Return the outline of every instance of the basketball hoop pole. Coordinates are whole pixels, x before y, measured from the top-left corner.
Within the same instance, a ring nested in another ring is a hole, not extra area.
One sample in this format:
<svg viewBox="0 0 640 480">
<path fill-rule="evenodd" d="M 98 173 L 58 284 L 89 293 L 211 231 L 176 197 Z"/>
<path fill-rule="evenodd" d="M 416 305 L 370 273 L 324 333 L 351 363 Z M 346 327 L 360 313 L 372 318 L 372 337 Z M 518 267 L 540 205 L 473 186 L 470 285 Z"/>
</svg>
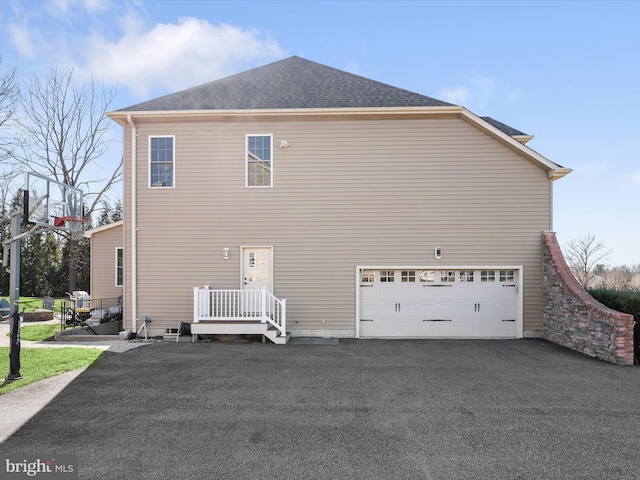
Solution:
<svg viewBox="0 0 640 480">
<path fill-rule="evenodd" d="M 11 214 L 11 238 L 2 243 L 4 248 L 2 268 L 6 267 L 9 259 L 10 283 L 9 281 L 10 313 L 10 371 L 5 381 L 9 382 L 22 379 L 20 372 L 20 325 L 19 302 L 20 293 L 19 289 L 20 285 L 20 243 L 22 238 L 28 237 L 43 228 L 39 226 L 35 226 L 24 233 L 20 233 L 22 217 L 20 211 L 16 211 Z M 6 248 L 9 247 L 10 255 L 6 255 Z"/>
<path fill-rule="evenodd" d="M 20 373 L 20 326 L 19 303 L 20 271 L 20 239 L 21 215 L 19 211 L 13 213 L 11 220 L 11 231 L 12 239 L 10 245 L 10 282 L 9 286 L 11 311 L 12 315 L 10 333 L 10 372 L 6 379 L 7 382 L 23 379 Z"/>
</svg>

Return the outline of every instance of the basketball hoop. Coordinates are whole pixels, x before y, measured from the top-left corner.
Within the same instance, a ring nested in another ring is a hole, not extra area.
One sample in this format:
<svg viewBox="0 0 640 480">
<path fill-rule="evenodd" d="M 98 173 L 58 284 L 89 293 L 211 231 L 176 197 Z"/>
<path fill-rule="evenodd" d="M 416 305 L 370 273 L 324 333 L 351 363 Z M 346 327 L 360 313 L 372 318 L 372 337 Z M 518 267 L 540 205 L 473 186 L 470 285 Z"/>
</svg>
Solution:
<svg viewBox="0 0 640 480">
<path fill-rule="evenodd" d="M 81 216 L 71 216 L 54 217 L 54 225 L 57 227 L 66 227 L 70 233 L 72 239 L 78 241 L 82 240 L 85 227 L 85 225 L 90 225 L 91 221 L 91 217 Z"/>
</svg>

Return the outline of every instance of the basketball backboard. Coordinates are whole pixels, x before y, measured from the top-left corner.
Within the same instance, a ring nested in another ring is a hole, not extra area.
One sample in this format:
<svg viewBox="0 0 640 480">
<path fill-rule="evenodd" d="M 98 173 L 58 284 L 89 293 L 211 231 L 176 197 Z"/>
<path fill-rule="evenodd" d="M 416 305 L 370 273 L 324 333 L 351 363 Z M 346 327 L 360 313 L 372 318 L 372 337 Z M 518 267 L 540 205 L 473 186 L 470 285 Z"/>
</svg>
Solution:
<svg viewBox="0 0 640 480">
<path fill-rule="evenodd" d="M 66 217 L 83 217 L 83 193 L 80 189 L 48 178 L 39 174 L 28 172 L 25 177 L 24 208 L 25 220 L 32 224 L 49 227 L 68 229 L 61 220 Z"/>
</svg>

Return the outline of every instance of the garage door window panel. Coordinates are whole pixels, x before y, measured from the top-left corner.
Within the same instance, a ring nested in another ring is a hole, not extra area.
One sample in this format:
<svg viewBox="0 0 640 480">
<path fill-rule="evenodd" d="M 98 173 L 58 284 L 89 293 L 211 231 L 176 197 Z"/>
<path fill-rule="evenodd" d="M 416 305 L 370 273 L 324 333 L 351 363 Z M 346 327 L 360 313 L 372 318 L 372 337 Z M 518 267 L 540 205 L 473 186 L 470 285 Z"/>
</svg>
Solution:
<svg viewBox="0 0 640 480">
<path fill-rule="evenodd" d="M 401 271 L 401 282 L 406 283 L 415 283 L 416 278 L 415 271 Z"/>
<path fill-rule="evenodd" d="M 459 278 L 460 282 L 465 283 L 472 283 L 474 280 L 474 271 L 470 270 L 461 270 L 459 274 Z"/>
<path fill-rule="evenodd" d="M 435 281 L 435 272 L 433 271 L 420 271 L 420 276 L 419 276 L 421 284 L 422 283 L 434 283 Z"/>
<path fill-rule="evenodd" d="M 375 283 L 375 271 L 373 270 L 362 270 L 361 275 L 361 284 L 370 284 Z"/>
<path fill-rule="evenodd" d="M 456 280 L 455 275 L 455 271 L 442 271 L 441 274 L 441 282 L 444 283 L 454 283 Z"/>
<path fill-rule="evenodd" d="M 383 283 L 393 283 L 395 280 L 395 271 L 383 270 L 381 271 L 380 272 L 380 282 Z"/>
<path fill-rule="evenodd" d="M 500 282 L 514 282 L 515 280 L 515 274 L 514 270 L 501 270 L 500 273 Z"/>
<path fill-rule="evenodd" d="M 495 271 L 491 270 L 484 270 L 482 271 L 481 272 L 481 281 L 482 283 L 486 283 L 495 282 L 496 278 Z"/>
</svg>

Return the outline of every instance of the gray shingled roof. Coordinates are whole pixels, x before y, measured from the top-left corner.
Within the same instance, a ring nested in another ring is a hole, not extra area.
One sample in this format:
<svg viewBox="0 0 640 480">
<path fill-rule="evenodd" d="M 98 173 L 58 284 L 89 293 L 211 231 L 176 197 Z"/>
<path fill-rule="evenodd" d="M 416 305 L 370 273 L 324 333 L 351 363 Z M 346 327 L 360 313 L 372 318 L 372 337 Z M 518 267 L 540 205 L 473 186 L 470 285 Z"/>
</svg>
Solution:
<svg viewBox="0 0 640 480">
<path fill-rule="evenodd" d="M 485 116 L 480 118 L 484 120 L 500 130 L 508 135 L 513 136 L 527 136 L 527 134 L 512 127 L 492 118 L 492 117 Z"/>
<path fill-rule="evenodd" d="M 296 55 L 264 66 L 121 109 L 120 111 L 220 110 L 269 109 L 411 107 L 430 106 L 451 106 L 452 104 L 372 80 L 301 58 Z"/>
</svg>

